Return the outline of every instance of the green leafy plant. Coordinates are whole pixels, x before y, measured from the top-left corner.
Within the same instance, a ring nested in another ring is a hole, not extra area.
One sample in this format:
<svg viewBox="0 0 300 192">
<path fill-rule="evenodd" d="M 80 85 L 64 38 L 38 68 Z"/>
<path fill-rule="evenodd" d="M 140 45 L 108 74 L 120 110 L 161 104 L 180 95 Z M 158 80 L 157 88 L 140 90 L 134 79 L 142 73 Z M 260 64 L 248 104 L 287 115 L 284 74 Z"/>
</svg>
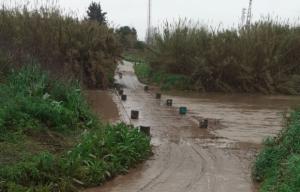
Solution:
<svg viewBox="0 0 300 192">
<path fill-rule="evenodd" d="M 253 168 L 253 176 L 255 180 L 261 182 L 261 187 L 260 191 L 265 192 L 271 191 L 276 192 L 286 191 L 295 192 L 300 190 L 300 176 L 299 178 L 300 170 L 300 145 L 299 141 L 300 131 L 300 114 L 299 110 L 292 112 L 290 121 L 285 129 L 276 137 L 267 139 L 264 147 L 257 157 L 255 164 Z"/>
<path fill-rule="evenodd" d="M 60 191 L 72 192 L 85 187 L 96 186 L 119 174 L 126 173 L 129 168 L 146 159 L 151 153 L 150 139 L 134 128 L 121 123 L 116 125 L 104 125 L 92 114 L 80 88 L 78 83 L 54 80 L 38 66 L 29 64 L 18 70 L 11 72 L 7 77 L 5 84 L 0 84 L 0 191 L 39 191 L 43 192 Z"/>
</svg>

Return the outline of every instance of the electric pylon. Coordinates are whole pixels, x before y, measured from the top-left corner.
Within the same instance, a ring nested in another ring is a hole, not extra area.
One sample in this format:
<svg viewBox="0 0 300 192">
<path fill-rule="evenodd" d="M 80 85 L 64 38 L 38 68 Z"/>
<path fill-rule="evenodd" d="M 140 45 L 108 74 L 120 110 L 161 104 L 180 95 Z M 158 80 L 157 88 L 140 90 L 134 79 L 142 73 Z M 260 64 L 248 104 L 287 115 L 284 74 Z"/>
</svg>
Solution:
<svg viewBox="0 0 300 192">
<path fill-rule="evenodd" d="M 246 13 L 247 9 L 245 8 L 243 8 L 242 11 L 241 20 L 240 27 L 243 27 L 245 24 L 246 17 Z"/>
<path fill-rule="evenodd" d="M 250 0 L 249 3 L 248 11 L 247 16 L 246 25 L 249 26 L 250 26 L 252 18 L 252 0 Z"/>
</svg>

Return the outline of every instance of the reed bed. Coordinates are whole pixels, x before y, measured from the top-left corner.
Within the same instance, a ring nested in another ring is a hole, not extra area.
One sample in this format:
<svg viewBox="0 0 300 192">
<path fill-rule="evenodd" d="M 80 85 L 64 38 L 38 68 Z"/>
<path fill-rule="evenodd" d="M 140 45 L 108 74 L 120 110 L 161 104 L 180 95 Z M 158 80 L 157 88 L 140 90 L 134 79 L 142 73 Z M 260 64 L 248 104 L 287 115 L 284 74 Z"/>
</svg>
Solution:
<svg viewBox="0 0 300 192">
<path fill-rule="evenodd" d="M 27 6 L 14 8 L 8 8 L 3 5 L 0 9 L 0 67 L 2 74 L 6 73 L 5 69 L 21 66 L 29 60 L 37 62 L 41 64 L 42 68 L 51 71 L 53 75 L 79 79 L 86 86 L 92 88 L 106 88 L 113 80 L 113 74 L 122 51 L 120 45 L 115 36 L 114 30 L 106 25 L 100 25 L 99 23 L 78 18 L 74 13 L 69 15 L 62 12 L 59 8 L 49 6 L 33 9 L 28 8 Z"/>
<path fill-rule="evenodd" d="M 193 89 L 200 91 L 213 92 L 232 92 L 255 93 L 274 94 L 278 93 L 285 94 L 292 94 L 296 95 L 300 93 L 300 27 L 296 25 L 292 25 L 288 23 L 267 19 L 236 29 L 235 28 L 218 30 L 183 20 L 173 24 L 167 23 L 154 35 L 154 39 L 151 45 L 149 64 L 153 70 L 167 73 L 183 75 L 189 78 Z"/>
</svg>

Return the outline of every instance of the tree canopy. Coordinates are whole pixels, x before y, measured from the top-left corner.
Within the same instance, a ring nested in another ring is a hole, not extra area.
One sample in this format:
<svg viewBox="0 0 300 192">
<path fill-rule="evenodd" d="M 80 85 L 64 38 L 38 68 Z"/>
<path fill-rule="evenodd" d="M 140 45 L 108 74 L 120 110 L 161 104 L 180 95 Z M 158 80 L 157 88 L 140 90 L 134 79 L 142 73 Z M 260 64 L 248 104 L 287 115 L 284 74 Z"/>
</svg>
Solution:
<svg viewBox="0 0 300 192">
<path fill-rule="evenodd" d="M 136 44 L 137 40 L 137 32 L 135 28 L 132 28 L 128 26 L 123 26 L 116 30 L 117 35 L 118 34 L 121 44 L 122 42 L 123 47 L 127 49 L 130 48 L 134 48 Z"/>
<path fill-rule="evenodd" d="M 96 21 L 100 24 L 102 25 L 106 25 L 107 24 L 107 20 L 106 18 L 107 12 L 103 12 L 102 8 L 100 3 L 92 2 L 88 8 L 87 15 L 88 15 L 88 19 L 91 20 Z"/>
</svg>

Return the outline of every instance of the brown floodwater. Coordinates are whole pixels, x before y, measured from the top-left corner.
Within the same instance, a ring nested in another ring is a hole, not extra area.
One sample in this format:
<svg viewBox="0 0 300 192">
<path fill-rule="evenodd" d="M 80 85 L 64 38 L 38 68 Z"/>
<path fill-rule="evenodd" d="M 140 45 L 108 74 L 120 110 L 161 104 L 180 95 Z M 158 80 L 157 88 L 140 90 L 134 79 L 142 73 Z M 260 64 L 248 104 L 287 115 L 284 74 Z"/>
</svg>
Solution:
<svg viewBox="0 0 300 192">
<path fill-rule="evenodd" d="M 113 98 L 113 93 L 112 91 L 94 90 L 87 90 L 86 92 L 86 96 L 87 100 L 91 107 L 94 113 L 102 119 L 103 121 L 108 122 L 114 122 L 118 120 L 119 120 L 119 114 L 118 109 L 116 103 L 113 101 L 112 96 Z"/>
<path fill-rule="evenodd" d="M 207 192 L 249 192 L 256 191 L 256 187 L 251 178 L 251 169 L 252 163 L 263 139 L 268 136 L 273 136 L 280 131 L 282 123 L 282 113 L 297 105 L 300 101 L 300 97 L 272 96 L 263 96 L 204 94 L 200 95 L 187 93 L 183 94 L 172 93 L 165 95 L 160 99 L 155 99 L 155 91 L 144 92 L 144 85 L 137 80 L 131 63 L 125 62 L 118 70 L 123 74 L 122 78 L 116 76 L 117 81 L 123 88 L 129 100 L 122 102 L 117 94 L 110 94 L 119 111 L 120 120 L 138 126 L 151 126 L 152 143 L 154 155 L 150 159 L 134 168 L 126 175 L 119 176 L 100 187 L 86 190 L 88 192 Z M 131 120 L 129 116 L 131 110 L 139 110 L 140 114 L 139 120 Z M 200 129 L 197 122 L 202 119 L 208 119 L 208 129 Z M 187 106 L 188 114 L 183 116 L 178 114 L 179 106 Z M 168 107 L 164 104 L 166 99 L 173 99 L 174 107 Z M 97 96 L 94 102 L 98 102 Z M 92 106 L 97 108 L 97 104 Z"/>
</svg>

